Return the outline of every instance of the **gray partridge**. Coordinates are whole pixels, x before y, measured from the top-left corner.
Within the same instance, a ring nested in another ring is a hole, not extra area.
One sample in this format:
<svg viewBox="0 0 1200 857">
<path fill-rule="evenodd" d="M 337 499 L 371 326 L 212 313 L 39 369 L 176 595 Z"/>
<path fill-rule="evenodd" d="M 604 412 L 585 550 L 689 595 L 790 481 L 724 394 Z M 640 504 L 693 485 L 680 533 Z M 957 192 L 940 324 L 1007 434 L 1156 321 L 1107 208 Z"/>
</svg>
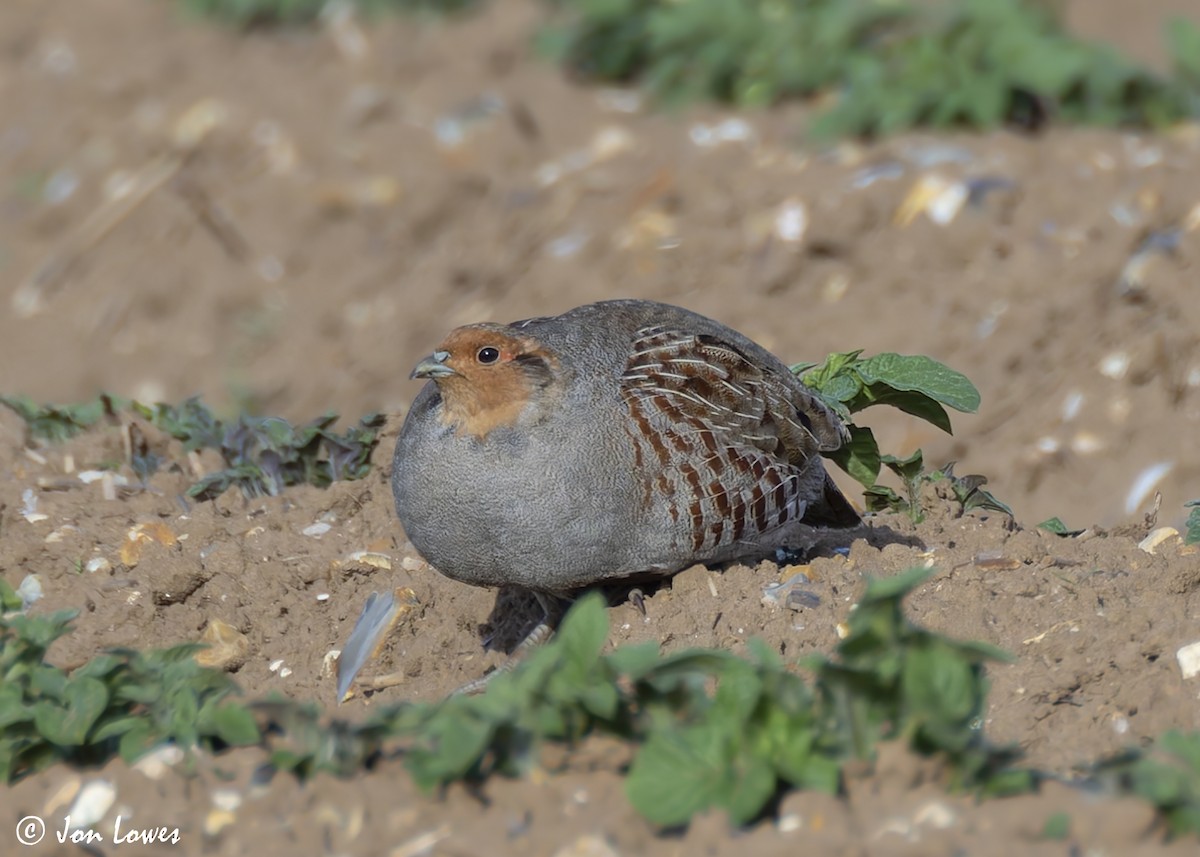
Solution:
<svg viewBox="0 0 1200 857">
<path fill-rule="evenodd" d="M 412 544 L 435 569 L 458 582 L 534 592 L 551 620 L 557 599 L 585 587 L 647 577 L 665 577 L 694 564 L 760 559 L 785 546 L 802 546 L 814 527 L 850 527 L 860 518 L 826 474 L 819 452 L 837 449 L 847 438 L 846 426 L 782 362 L 753 341 L 714 320 L 674 306 L 639 300 L 614 300 L 582 306 L 561 315 L 501 324 L 472 324 L 453 330 L 438 349 L 414 368 L 411 378 L 430 380 L 414 400 L 395 446 L 392 482 L 397 513 Z"/>
</svg>

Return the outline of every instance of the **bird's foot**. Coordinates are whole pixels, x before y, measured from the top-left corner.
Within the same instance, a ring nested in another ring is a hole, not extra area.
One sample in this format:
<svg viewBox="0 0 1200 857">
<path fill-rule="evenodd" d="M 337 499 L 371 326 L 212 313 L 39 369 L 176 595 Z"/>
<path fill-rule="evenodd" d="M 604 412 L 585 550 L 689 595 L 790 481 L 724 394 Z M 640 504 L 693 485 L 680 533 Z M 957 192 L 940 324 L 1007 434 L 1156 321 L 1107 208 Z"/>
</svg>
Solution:
<svg viewBox="0 0 1200 857">
<path fill-rule="evenodd" d="M 509 657 L 494 670 L 459 687 L 451 695 L 469 695 L 483 692 L 496 676 L 514 669 L 533 650 L 548 642 L 552 637 L 565 611 L 564 604 L 557 596 L 506 587 L 498 592 L 496 606 L 489 621 L 490 633 L 485 641 L 485 646 L 499 648 L 490 644 L 499 641 L 502 637 L 511 636 L 514 630 L 520 635 L 511 649 Z M 530 603 L 537 604 L 536 622 L 530 622 L 530 614 L 522 611 L 506 612 L 510 608 Z"/>
</svg>

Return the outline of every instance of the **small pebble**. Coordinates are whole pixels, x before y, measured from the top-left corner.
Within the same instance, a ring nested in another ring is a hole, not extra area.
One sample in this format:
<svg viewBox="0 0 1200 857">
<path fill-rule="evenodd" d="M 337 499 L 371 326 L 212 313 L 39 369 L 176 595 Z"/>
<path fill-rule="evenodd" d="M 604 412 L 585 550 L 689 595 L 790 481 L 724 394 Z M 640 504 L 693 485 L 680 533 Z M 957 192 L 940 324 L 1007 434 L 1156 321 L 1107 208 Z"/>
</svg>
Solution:
<svg viewBox="0 0 1200 857">
<path fill-rule="evenodd" d="M 183 760 L 184 752 L 179 746 L 172 744 L 165 744 L 143 755 L 133 764 L 133 768 L 152 780 L 159 780 L 172 768 Z"/>
<path fill-rule="evenodd" d="M 931 827 L 938 830 L 944 830 L 950 827 L 955 823 L 956 815 L 950 807 L 941 801 L 931 801 L 923 806 L 915 813 L 913 820 L 916 825 Z"/>
<path fill-rule="evenodd" d="M 628 113 L 636 113 L 641 109 L 643 102 L 641 93 L 636 90 L 602 89 L 596 93 L 596 100 L 600 107 L 613 112 Z"/>
<path fill-rule="evenodd" d="M 1068 393 L 1064 399 L 1062 407 L 1062 418 L 1065 423 L 1074 420 L 1078 415 L 1085 400 L 1084 394 L 1078 390 L 1073 390 Z"/>
<path fill-rule="evenodd" d="M 559 259 L 566 259 L 574 256 L 587 245 L 590 237 L 585 231 L 575 231 L 554 239 L 547 244 L 545 249 L 547 254 L 552 258 Z"/>
<path fill-rule="evenodd" d="M 774 231 L 778 238 L 784 242 L 793 243 L 800 241 L 804 237 L 808 224 L 808 213 L 802 201 L 791 199 L 784 202 L 780 207 L 776 215 L 774 223 Z"/>
<path fill-rule="evenodd" d="M 72 197 L 80 185 L 80 180 L 77 174 L 68 168 L 63 168 L 52 174 L 46 182 L 42 191 L 43 200 L 49 205 L 56 206 L 65 202 Z"/>
<path fill-rule="evenodd" d="M 317 522 L 306 527 L 302 530 L 302 534 L 309 537 L 319 538 L 329 532 L 332 528 L 330 524 L 323 522 Z"/>
<path fill-rule="evenodd" d="M 1180 535 L 1177 529 L 1168 526 L 1164 526 L 1156 529 L 1151 532 L 1139 543 L 1138 547 L 1142 550 L 1152 555 L 1156 554 L 1159 547 L 1167 541 L 1178 539 Z"/>
<path fill-rule="evenodd" d="M 801 816 L 795 813 L 788 813 L 780 817 L 777 822 L 777 828 L 780 833 L 786 834 L 795 832 L 803 828 L 803 820 Z"/>
<path fill-rule="evenodd" d="M 227 827 L 236 821 L 236 817 L 233 813 L 226 810 L 218 809 L 213 809 L 207 814 L 203 823 L 203 832 L 206 837 L 214 837 Z"/>
<path fill-rule="evenodd" d="M 864 189 L 881 180 L 895 180 L 903 177 L 905 170 L 904 166 L 897 162 L 888 162 L 862 168 L 852 176 L 850 184 L 853 189 Z"/>
<path fill-rule="evenodd" d="M 213 791 L 211 795 L 212 804 L 215 808 L 229 812 L 236 812 L 241 806 L 243 801 L 243 797 L 236 789 L 228 788 L 221 788 Z"/>
<path fill-rule="evenodd" d="M 1184 679 L 1190 679 L 1200 674 L 1200 640 L 1182 647 L 1175 653 Z"/>
<path fill-rule="evenodd" d="M 21 582 L 16 590 L 16 594 L 20 597 L 22 604 L 22 612 L 27 611 L 33 604 L 42 599 L 44 594 L 40 578 L 35 574 L 28 574 Z"/>
<path fill-rule="evenodd" d="M 95 779 L 85 783 L 73 802 L 68 812 L 71 818 L 71 830 L 77 830 L 92 828 L 102 820 L 116 801 L 117 792 L 115 786 L 107 780 Z"/>
<path fill-rule="evenodd" d="M 33 488 L 25 488 L 22 493 L 22 507 L 20 513 L 28 523 L 37 523 L 48 519 L 48 515 L 38 512 L 38 497 Z"/>
<path fill-rule="evenodd" d="M 619 853 L 604 837 L 594 834 L 585 834 L 574 841 L 565 845 L 554 852 L 554 857 L 619 857 Z"/>
<path fill-rule="evenodd" d="M 1131 360 L 1130 356 L 1124 352 L 1113 352 L 1102 359 L 1098 367 L 1101 374 L 1113 380 L 1120 380 L 1124 378 L 1130 366 Z"/>
<path fill-rule="evenodd" d="M 1102 439 L 1092 432 L 1084 430 L 1076 433 L 1070 442 L 1070 446 L 1073 452 L 1079 455 L 1093 455 L 1104 450 L 1105 444 Z"/>
</svg>

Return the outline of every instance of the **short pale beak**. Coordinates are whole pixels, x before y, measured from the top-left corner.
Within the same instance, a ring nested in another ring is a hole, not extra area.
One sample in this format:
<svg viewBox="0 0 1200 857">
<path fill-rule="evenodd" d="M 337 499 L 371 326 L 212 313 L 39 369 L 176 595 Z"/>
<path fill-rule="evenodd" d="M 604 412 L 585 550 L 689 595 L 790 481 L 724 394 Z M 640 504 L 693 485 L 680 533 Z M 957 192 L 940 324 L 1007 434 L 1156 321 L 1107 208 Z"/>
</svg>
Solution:
<svg viewBox="0 0 1200 857">
<path fill-rule="evenodd" d="M 435 380 L 457 374 L 454 369 L 444 363 L 451 355 L 446 351 L 436 351 L 419 362 L 410 374 L 410 379 L 430 379 Z"/>
</svg>

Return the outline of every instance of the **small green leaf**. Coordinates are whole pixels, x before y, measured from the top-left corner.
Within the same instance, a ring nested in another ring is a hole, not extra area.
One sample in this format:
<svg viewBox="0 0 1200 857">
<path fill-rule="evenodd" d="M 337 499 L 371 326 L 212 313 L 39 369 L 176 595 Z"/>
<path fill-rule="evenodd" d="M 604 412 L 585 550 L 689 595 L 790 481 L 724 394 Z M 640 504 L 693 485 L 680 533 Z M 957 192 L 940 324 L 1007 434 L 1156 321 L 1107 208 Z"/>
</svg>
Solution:
<svg viewBox="0 0 1200 857">
<path fill-rule="evenodd" d="M 896 390 L 875 383 L 866 389 L 870 397 L 850 404 L 850 410 L 855 413 L 869 406 L 887 405 L 926 421 L 948 434 L 953 434 L 949 416 L 942 405 L 920 392 Z"/>
<path fill-rule="evenodd" d="M 120 657 L 109 654 L 103 654 L 95 657 L 72 673 L 72 678 L 90 677 L 98 679 L 105 679 L 122 666 L 124 662 Z"/>
<path fill-rule="evenodd" d="M 79 746 L 85 742 L 89 730 L 103 712 L 108 703 L 108 690 L 100 680 L 88 677 L 70 680 L 64 687 L 62 706 L 48 700 L 39 701 L 34 708 L 36 728 L 47 740 L 59 746 Z"/>
<path fill-rule="evenodd" d="M 252 713 L 244 706 L 234 703 L 228 703 L 217 708 L 213 715 L 213 725 L 219 738 L 229 746 L 246 746 L 258 743 L 262 738 L 256 721 Z"/>
<path fill-rule="evenodd" d="M 616 649 L 607 656 L 608 663 L 620 674 L 635 682 L 658 666 L 661 658 L 661 647 L 656 641 L 638 644 L 626 644 Z"/>
<path fill-rule="evenodd" d="M 902 598 L 914 590 L 936 573 L 936 569 L 916 567 L 891 577 L 879 578 L 872 578 L 868 580 L 865 594 L 859 603 L 859 609 L 878 603 Z"/>
<path fill-rule="evenodd" d="M 38 695 L 58 700 L 64 700 L 68 683 L 68 677 L 62 670 L 43 663 L 34 667 L 30 677 L 30 688 Z"/>
<path fill-rule="evenodd" d="M 731 822 L 737 825 L 745 825 L 760 815 L 767 803 L 775 793 L 777 784 L 775 772 L 771 764 L 766 760 L 756 756 L 744 754 L 735 764 L 732 780 L 730 786 L 721 802 L 728 811 Z"/>
<path fill-rule="evenodd" d="M 100 743 L 109 739 L 122 736 L 139 725 L 143 716 L 139 715 L 119 716 L 108 720 L 109 714 L 99 720 L 90 738 L 93 743 Z"/>
<path fill-rule="evenodd" d="M 937 724 L 963 722 L 975 713 L 977 689 L 971 665 L 956 655 L 953 650 L 935 643 L 911 650 L 906 657 L 902 677 L 905 699 L 912 712 Z M 944 735 L 949 730 L 941 730 Z"/>
<path fill-rule="evenodd" d="M 1050 816 L 1046 821 L 1042 830 L 1042 838 L 1053 840 L 1066 840 L 1070 834 L 1071 820 L 1069 814 L 1064 812 L 1059 812 Z"/>
<path fill-rule="evenodd" d="M 694 815 L 712 805 L 718 800 L 724 786 L 722 755 L 710 746 L 706 753 L 701 750 L 707 742 L 690 741 L 679 732 L 655 732 L 635 756 L 626 781 L 626 794 L 636 810 L 652 823 L 662 827 L 672 827 L 684 824 Z"/>
<path fill-rule="evenodd" d="M 924 466 L 923 461 L 923 452 L 918 449 L 909 456 L 903 459 L 890 455 L 881 456 L 882 463 L 903 480 L 907 482 L 914 482 L 921 474 Z"/>
<path fill-rule="evenodd" d="M 868 385 L 882 384 L 894 389 L 920 392 L 939 403 L 965 413 L 975 413 L 981 403 L 978 391 L 965 376 L 928 357 L 922 356 L 907 356 L 894 353 L 883 353 L 859 362 L 854 368 Z"/>
<path fill-rule="evenodd" d="M 9 684 L 0 684 L 0 738 L 4 730 L 16 724 L 31 721 L 34 716 L 34 709 L 25 703 L 24 694 L 21 687 L 14 683 Z"/>
<path fill-rule="evenodd" d="M 1200 500 L 1193 500 L 1184 505 L 1192 508 L 1185 525 L 1185 544 L 1192 544 L 1200 543 Z"/>
<path fill-rule="evenodd" d="M 867 511 L 874 512 L 887 511 L 900 512 L 909 511 L 909 503 L 894 490 L 887 486 L 875 484 L 864 491 L 864 498 Z"/>
<path fill-rule="evenodd" d="M 23 606 L 22 600 L 13 587 L 4 579 L 0 577 L 0 615 L 11 612 L 21 610 Z"/>
<path fill-rule="evenodd" d="M 730 724 L 735 728 L 740 728 L 745 725 L 757 708 L 763 689 L 763 681 L 751 665 L 741 659 L 731 661 L 721 673 L 714 699 L 715 715 Z"/>
<path fill-rule="evenodd" d="M 869 488 L 875 485 L 881 466 L 881 458 L 876 440 L 871 429 L 863 426 L 849 425 L 850 440 L 836 450 L 822 454 L 840 467 L 849 475 L 861 484 Z"/>
<path fill-rule="evenodd" d="M 569 610 L 563 620 L 555 642 L 563 649 L 568 662 L 580 665 L 589 665 L 596 661 L 608 637 L 609 629 L 607 614 L 603 596 L 593 591 L 577 601 Z"/>
</svg>

